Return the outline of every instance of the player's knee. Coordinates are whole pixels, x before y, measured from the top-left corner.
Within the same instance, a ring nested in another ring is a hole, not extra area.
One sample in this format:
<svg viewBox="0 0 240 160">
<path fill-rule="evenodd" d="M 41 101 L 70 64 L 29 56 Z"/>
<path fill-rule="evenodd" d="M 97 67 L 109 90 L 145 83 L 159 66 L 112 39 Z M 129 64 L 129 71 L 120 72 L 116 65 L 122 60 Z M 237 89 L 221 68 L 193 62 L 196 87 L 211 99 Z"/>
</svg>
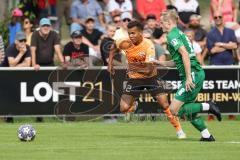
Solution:
<svg viewBox="0 0 240 160">
<path fill-rule="evenodd" d="M 171 106 L 170 105 L 170 110 L 173 115 L 177 116 L 178 114 L 178 110 L 177 112 L 176 108 L 175 108 Z"/>
<path fill-rule="evenodd" d="M 130 106 L 126 104 L 121 104 L 120 107 L 120 112 L 125 113 L 129 110 Z"/>
<path fill-rule="evenodd" d="M 157 95 L 156 98 L 159 104 L 163 109 L 167 109 L 169 106 L 169 104 L 167 98 L 163 97 L 163 95 Z"/>
<path fill-rule="evenodd" d="M 167 109 L 169 107 L 169 103 L 165 102 L 161 104 L 162 108 Z"/>
</svg>

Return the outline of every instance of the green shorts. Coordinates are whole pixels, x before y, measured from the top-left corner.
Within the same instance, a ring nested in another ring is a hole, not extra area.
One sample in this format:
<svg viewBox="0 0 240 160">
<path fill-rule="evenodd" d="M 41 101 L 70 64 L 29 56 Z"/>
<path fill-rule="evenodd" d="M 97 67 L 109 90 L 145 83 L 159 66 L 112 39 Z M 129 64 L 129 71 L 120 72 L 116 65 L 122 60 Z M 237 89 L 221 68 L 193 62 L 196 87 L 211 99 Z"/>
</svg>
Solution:
<svg viewBox="0 0 240 160">
<path fill-rule="evenodd" d="M 175 96 L 175 100 L 176 99 L 183 102 L 188 103 L 193 102 L 195 101 L 198 94 L 202 88 L 205 77 L 205 73 L 204 70 L 199 70 L 201 71 L 193 71 L 192 74 L 192 78 L 195 85 L 195 88 L 190 91 L 187 91 L 186 93 L 185 86 L 185 81 L 186 80 L 182 81 L 182 85 L 180 87 L 177 91 Z"/>
</svg>

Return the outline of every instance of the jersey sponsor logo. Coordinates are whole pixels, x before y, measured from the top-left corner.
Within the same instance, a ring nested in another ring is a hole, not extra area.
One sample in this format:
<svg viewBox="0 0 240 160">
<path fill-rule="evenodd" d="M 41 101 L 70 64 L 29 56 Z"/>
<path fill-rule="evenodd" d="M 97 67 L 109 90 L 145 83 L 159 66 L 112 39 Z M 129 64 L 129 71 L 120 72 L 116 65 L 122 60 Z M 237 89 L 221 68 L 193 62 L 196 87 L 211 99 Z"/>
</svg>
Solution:
<svg viewBox="0 0 240 160">
<path fill-rule="evenodd" d="M 182 88 L 176 93 L 181 96 L 185 91 L 185 88 Z"/>
<path fill-rule="evenodd" d="M 150 62 L 155 60 L 155 56 L 151 55 L 150 54 L 148 58 Z"/>
<path fill-rule="evenodd" d="M 174 46 L 178 45 L 178 43 L 177 39 L 173 39 L 171 42 L 172 45 Z"/>
<path fill-rule="evenodd" d="M 138 53 L 140 57 L 141 56 L 145 56 L 146 54 L 146 53 L 142 51 Z"/>
</svg>

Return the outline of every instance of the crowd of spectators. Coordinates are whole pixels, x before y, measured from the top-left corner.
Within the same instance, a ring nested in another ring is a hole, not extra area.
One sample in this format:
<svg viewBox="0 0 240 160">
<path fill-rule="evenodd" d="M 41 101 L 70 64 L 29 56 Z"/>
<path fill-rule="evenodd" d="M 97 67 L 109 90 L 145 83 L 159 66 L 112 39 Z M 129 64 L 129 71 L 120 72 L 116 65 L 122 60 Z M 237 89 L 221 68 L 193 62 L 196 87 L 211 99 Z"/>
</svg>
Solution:
<svg viewBox="0 0 240 160">
<path fill-rule="evenodd" d="M 114 0 L 43 0 L 25 1 L 20 0 L 21 6 L 11 10 L 11 18 L 8 25 L 8 30 L 9 36 L 8 41 L 5 45 L 0 32 L 0 58 L 1 66 L 7 66 L 11 67 L 22 66 L 32 66 L 36 71 L 42 66 L 53 66 L 57 64 L 64 66 L 68 65 L 77 66 L 108 65 L 108 53 L 111 45 L 114 41 L 117 43 L 128 36 L 127 29 L 127 25 L 132 19 L 137 19 L 144 23 L 144 37 L 152 40 L 155 46 L 156 54 L 156 58 L 160 60 L 167 60 L 169 56 L 166 46 L 166 39 L 159 22 L 159 16 L 163 10 L 174 9 L 179 12 L 179 21 L 178 26 L 186 34 L 193 45 L 197 58 L 202 65 L 228 65 L 239 64 L 240 59 L 238 45 L 240 41 L 240 26 L 237 21 L 237 13 L 238 9 L 234 3 L 234 0 L 211 0 L 209 9 L 211 14 L 209 20 L 211 28 L 206 30 L 206 26 L 201 23 L 202 16 L 200 6 L 198 0 Z M 66 38 L 71 40 L 65 44 L 61 44 L 63 39 L 62 32 L 63 16 L 68 27 L 67 31 L 69 36 Z M 125 56 L 121 53 L 117 53 L 114 61 L 115 65 L 126 65 Z M 32 12 L 35 16 L 30 16 L 26 11 Z"/>
</svg>

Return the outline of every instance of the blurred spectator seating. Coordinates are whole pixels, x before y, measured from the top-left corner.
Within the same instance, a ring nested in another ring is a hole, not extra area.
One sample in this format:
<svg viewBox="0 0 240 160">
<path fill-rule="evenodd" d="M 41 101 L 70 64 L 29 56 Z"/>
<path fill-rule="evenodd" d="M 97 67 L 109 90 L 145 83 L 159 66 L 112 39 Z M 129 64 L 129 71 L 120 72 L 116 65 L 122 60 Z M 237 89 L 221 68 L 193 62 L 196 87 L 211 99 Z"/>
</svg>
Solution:
<svg viewBox="0 0 240 160">
<path fill-rule="evenodd" d="M 130 12 L 132 14 L 133 9 L 132 2 L 129 0 L 109 0 L 107 8 L 108 8 L 108 11 L 113 18 L 116 15 L 118 15 L 124 12 Z"/>
<path fill-rule="evenodd" d="M 136 0 L 136 5 L 137 11 L 140 16 L 143 20 L 146 20 L 147 16 L 148 15 L 152 14 L 156 16 L 156 17 L 159 22 L 160 15 L 162 11 L 166 10 L 166 5 L 164 1 L 165 0 Z"/>
<path fill-rule="evenodd" d="M 73 23 L 75 23 L 79 24 L 81 28 L 84 28 L 85 26 L 85 22 L 88 17 L 93 17 L 95 21 L 96 28 L 103 32 L 105 31 L 105 25 L 103 11 L 101 7 L 97 1 L 93 0 L 77 0 L 72 3 L 70 13 Z M 72 30 L 72 25 L 71 27 L 71 32 Z"/>
<path fill-rule="evenodd" d="M 196 0 L 176 0 L 174 4 L 173 4 L 177 9 L 179 16 L 180 20 L 180 24 L 184 26 L 184 27 L 188 27 L 187 26 L 189 22 L 190 17 L 192 14 L 196 14 L 200 15 L 200 9 L 199 2 Z"/>
</svg>

